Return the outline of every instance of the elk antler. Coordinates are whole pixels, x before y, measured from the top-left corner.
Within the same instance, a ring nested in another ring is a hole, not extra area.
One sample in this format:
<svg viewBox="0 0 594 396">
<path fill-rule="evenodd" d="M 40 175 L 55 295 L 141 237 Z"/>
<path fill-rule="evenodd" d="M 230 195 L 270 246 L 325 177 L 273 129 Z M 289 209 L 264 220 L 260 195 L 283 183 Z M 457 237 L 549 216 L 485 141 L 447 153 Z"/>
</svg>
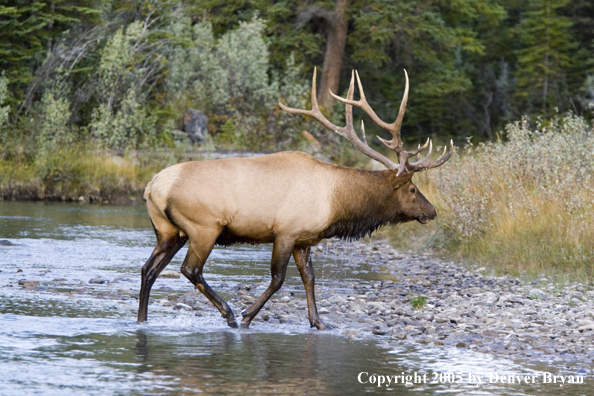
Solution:
<svg viewBox="0 0 594 396">
<path fill-rule="evenodd" d="M 380 119 L 368 103 L 366 99 L 358 73 L 353 71 L 347 98 L 342 98 L 329 91 L 333 97 L 345 104 L 345 111 L 346 127 L 339 127 L 333 124 L 324 117 L 319 108 L 316 96 L 316 69 L 314 68 L 311 99 L 312 105 L 312 110 L 305 110 L 289 108 L 280 103 L 279 104 L 282 109 L 290 113 L 312 116 L 326 127 L 343 136 L 361 152 L 383 164 L 390 169 L 398 169 L 398 175 L 407 172 L 416 172 L 440 166 L 450 158 L 453 150 L 453 141 L 450 142 L 450 151 L 446 154 L 447 147 L 444 147 L 444 153 L 435 161 L 428 161 L 432 151 L 432 143 L 430 139 L 423 145 L 412 151 L 403 151 L 400 130 L 406 107 L 409 87 L 408 76 L 405 69 L 406 84 L 403 97 L 397 118 L 391 125 Z M 390 149 L 396 152 L 399 160 L 398 164 L 369 147 L 366 141 L 363 121 L 361 125 L 363 140 L 360 140 L 354 130 L 352 112 L 353 105 L 362 109 L 380 127 L 391 132 L 393 138 L 388 141 L 378 136 L 379 140 Z M 423 159 L 409 163 L 409 158 L 414 157 L 427 148 L 429 145 L 429 152 Z M 354 78 L 355 74 L 361 98 L 357 101 L 353 100 L 354 90 Z"/>
</svg>

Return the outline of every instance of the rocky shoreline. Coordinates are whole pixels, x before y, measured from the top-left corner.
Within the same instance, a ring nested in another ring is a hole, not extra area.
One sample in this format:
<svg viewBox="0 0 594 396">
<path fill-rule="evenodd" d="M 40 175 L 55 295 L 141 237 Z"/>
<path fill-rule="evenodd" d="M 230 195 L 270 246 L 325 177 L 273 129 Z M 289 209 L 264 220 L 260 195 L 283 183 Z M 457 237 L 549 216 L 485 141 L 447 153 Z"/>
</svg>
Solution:
<svg viewBox="0 0 594 396">
<path fill-rule="evenodd" d="M 366 264 L 378 279 L 389 278 L 381 281 L 347 281 L 337 287 L 336 280 L 329 286 L 316 286 L 317 305 L 322 319 L 342 334 L 354 339 L 370 337 L 380 338 L 384 341 L 407 342 L 434 345 L 448 345 L 511 358 L 544 361 L 565 361 L 594 362 L 594 291 L 586 291 L 583 285 L 576 283 L 557 291 L 546 279 L 526 282 L 511 278 L 490 276 L 484 268 L 469 270 L 461 265 L 426 256 L 404 254 L 393 249 L 384 242 L 364 243 L 348 243 L 334 240 L 314 248 L 314 267 L 317 258 L 330 255 L 344 260 L 354 273 L 369 271 L 359 269 Z M 299 325 L 308 325 L 305 295 L 285 286 L 268 302 L 252 324 L 254 330 L 261 321 Z M 191 291 L 182 296 L 172 295 L 161 304 L 177 309 L 207 312 L 215 308 L 198 291 Z M 233 290 L 220 290 L 237 296 L 228 301 L 236 314 L 251 305 L 267 284 L 250 285 L 236 285 Z"/>
</svg>

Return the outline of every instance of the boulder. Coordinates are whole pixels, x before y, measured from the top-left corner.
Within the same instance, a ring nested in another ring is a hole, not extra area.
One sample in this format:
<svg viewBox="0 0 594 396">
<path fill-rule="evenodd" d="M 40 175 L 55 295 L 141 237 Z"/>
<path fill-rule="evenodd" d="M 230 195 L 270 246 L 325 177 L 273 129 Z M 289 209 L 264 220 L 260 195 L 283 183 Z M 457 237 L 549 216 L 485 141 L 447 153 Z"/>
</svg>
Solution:
<svg viewBox="0 0 594 396">
<path fill-rule="evenodd" d="M 202 111 L 193 109 L 187 109 L 184 115 L 184 131 L 188 136 L 192 143 L 198 143 L 203 141 L 207 135 L 207 128 L 208 120 L 206 116 Z"/>
</svg>

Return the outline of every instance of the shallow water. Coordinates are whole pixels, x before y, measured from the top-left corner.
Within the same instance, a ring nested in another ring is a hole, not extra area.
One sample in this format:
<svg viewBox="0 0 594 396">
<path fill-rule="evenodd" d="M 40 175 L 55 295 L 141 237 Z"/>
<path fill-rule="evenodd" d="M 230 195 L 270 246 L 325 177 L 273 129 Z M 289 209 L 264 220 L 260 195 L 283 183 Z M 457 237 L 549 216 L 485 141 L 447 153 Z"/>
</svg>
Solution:
<svg viewBox="0 0 594 396">
<path fill-rule="evenodd" d="M 299 325 L 255 322 L 250 330 L 229 329 L 213 306 L 209 312 L 180 312 L 153 302 L 149 307 L 149 321 L 143 325 L 136 324 L 137 296 L 140 285 L 140 268 L 153 249 L 154 235 L 144 208 L 0 202 L 0 240 L 7 239 L 16 246 L 0 246 L 0 395 L 176 395 L 199 394 L 359 395 L 367 392 L 388 393 L 499 395 L 585 395 L 594 393 L 589 367 L 566 364 L 547 364 L 506 359 L 450 347 L 433 347 L 388 341 L 383 338 L 352 340 L 341 335 L 341 329 L 321 332 L 309 329 L 307 321 Z M 268 266 L 270 246 L 215 249 L 205 270 L 205 279 L 226 299 L 232 297 L 232 287 L 240 283 L 255 284 L 263 290 L 269 281 Z M 315 262 L 317 283 L 323 288 L 345 287 L 350 279 L 375 279 L 369 266 L 361 273 L 327 255 Z M 193 288 L 183 276 L 179 279 L 158 278 L 150 297 L 157 301 L 173 293 L 181 295 Z M 283 289 L 303 298 L 303 290 L 297 270 L 291 265 Z M 543 374 L 583 376 L 584 385 L 543 383 Z M 496 376 L 522 375 L 522 384 L 487 383 Z M 399 383 L 378 387 L 375 375 L 398 376 Z M 185 252 L 183 248 L 167 269 L 179 270 Z M 24 280 L 40 282 L 36 290 L 28 290 L 17 283 Z M 482 375 L 483 385 L 469 383 L 469 374 L 473 380 Z M 88 283 L 94 277 L 108 280 L 103 284 Z M 534 384 L 525 382 L 525 375 L 534 375 Z"/>
</svg>

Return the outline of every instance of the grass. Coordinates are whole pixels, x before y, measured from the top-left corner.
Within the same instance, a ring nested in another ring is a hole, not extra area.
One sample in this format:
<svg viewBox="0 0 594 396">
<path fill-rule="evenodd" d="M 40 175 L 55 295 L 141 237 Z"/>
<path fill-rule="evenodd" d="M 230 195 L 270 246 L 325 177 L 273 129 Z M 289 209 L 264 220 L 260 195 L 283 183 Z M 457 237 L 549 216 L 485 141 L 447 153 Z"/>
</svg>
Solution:
<svg viewBox="0 0 594 396">
<path fill-rule="evenodd" d="M 591 282 L 594 275 L 594 202 L 594 134 L 591 127 L 581 118 L 569 115 L 532 127 L 525 121 L 510 124 L 507 129 L 507 140 L 467 147 L 448 163 L 440 168 L 415 176 L 415 182 L 437 209 L 439 218 L 425 226 L 406 223 L 390 233 L 394 245 L 402 249 L 415 249 L 430 248 L 446 255 L 476 263 L 493 269 L 497 272 L 531 277 L 552 276 L 561 281 Z"/>
<path fill-rule="evenodd" d="M 427 300 L 427 298 L 423 296 L 415 296 L 408 301 L 415 310 L 419 310 L 423 309 Z"/>
<path fill-rule="evenodd" d="M 38 153 L 34 156 L 14 155 L 8 158 L 0 158 L 0 197 L 7 199 L 30 200 L 62 200 L 73 201 L 82 196 L 87 201 L 100 201 L 106 200 L 122 202 L 140 200 L 144 187 L 154 174 L 165 167 L 180 160 L 171 153 L 129 153 L 121 156 L 94 150 L 86 145 L 76 145 L 48 150 L 42 154 Z"/>
</svg>

